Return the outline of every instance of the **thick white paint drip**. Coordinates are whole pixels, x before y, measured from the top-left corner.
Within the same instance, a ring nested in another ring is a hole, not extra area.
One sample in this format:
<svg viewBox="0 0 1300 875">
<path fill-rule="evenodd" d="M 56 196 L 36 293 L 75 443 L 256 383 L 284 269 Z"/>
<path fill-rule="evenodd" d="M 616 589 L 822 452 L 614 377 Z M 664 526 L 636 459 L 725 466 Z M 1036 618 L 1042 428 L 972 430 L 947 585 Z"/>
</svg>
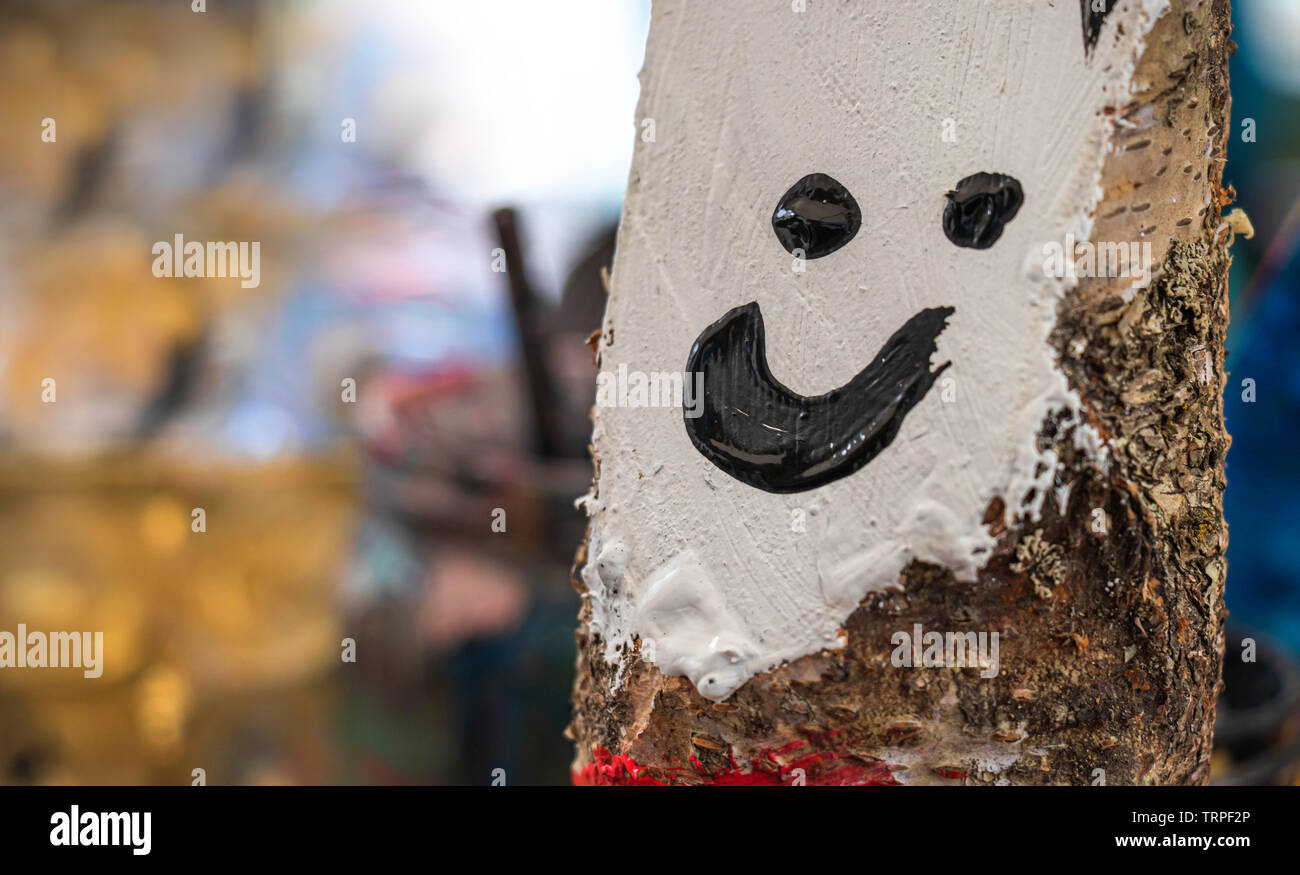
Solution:
<svg viewBox="0 0 1300 875">
<path fill-rule="evenodd" d="M 1167 6 L 1166 0 L 1127 0 L 1110 15 L 1091 62 L 1084 61 L 1078 3 L 914 1 L 908 4 L 819 3 L 798 14 L 777 3 L 761 14 L 739 0 L 655 0 L 637 118 L 654 120 L 654 142 L 638 141 L 624 212 L 600 359 L 605 370 L 680 371 L 699 331 L 734 306 L 756 299 L 764 312 L 771 369 L 791 389 L 811 396 L 847 382 L 905 320 L 923 307 L 955 306 L 934 362 L 953 361 L 944 377 L 910 413 L 894 443 L 861 471 L 806 494 L 776 495 L 752 489 L 711 466 L 688 442 L 679 409 L 598 408 L 593 439 L 601 466 L 596 494 L 582 502 L 594 521 L 584 581 L 608 661 L 628 652 L 635 637 L 664 674 L 686 676 L 708 698 L 722 700 L 758 671 L 842 643 L 841 624 L 866 594 L 896 584 L 905 564 L 915 558 L 949 567 L 960 580 L 973 581 L 995 543 L 981 521 L 991 499 L 1003 496 L 1010 515 L 1035 520 L 1052 488 L 1057 456 L 1037 451 L 1035 437 L 1050 410 L 1080 411 L 1046 341 L 1069 281 L 1044 277 L 1042 246 L 1067 234 L 1088 240 L 1112 123 L 1100 110 L 1127 100 L 1142 39 Z M 862 229 L 847 247 L 796 272 L 769 226 L 776 200 L 792 183 L 811 171 L 829 173 L 848 187 L 864 210 Z M 1009 173 L 1023 184 L 1026 203 L 992 250 L 958 249 L 941 232 L 944 193 L 977 171 Z M 1074 441 L 1104 466 L 1107 451 L 1094 431 L 1080 426 Z M 948 118 L 956 122 L 957 142 L 940 137 Z"/>
</svg>

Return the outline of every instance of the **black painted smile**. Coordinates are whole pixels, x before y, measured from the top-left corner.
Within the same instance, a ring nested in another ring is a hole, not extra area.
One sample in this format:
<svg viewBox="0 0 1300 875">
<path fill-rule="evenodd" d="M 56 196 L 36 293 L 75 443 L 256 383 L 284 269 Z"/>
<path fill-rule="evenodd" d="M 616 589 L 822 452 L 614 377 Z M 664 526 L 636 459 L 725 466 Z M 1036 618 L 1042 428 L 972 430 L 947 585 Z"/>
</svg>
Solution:
<svg viewBox="0 0 1300 875">
<path fill-rule="evenodd" d="M 753 302 L 733 309 L 700 333 L 689 355 L 685 371 L 703 373 L 702 410 L 688 411 L 684 419 L 691 442 L 715 466 L 746 484 L 775 494 L 810 490 L 860 470 L 890 444 L 899 431 L 906 415 L 921 399 L 950 362 L 930 370 L 930 358 L 937 350 L 937 338 L 955 309 L 948 307 L 925 309 L 916 314 L 888 339 L 872 361 L 846 385 L 819 396 L 801 396 L 774 379 L 767 364 L 763 320 L 758 304 Z"/>
</svg>

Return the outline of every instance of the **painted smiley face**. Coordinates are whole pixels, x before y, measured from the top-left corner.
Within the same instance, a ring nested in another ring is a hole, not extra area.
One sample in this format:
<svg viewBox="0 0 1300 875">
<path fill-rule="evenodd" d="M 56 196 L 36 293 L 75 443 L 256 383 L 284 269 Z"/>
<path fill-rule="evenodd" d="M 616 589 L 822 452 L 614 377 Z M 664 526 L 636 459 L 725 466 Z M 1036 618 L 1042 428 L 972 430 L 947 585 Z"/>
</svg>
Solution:
<svg viewBox="0 0 1300 875">
<path fill-rule="evenodd" d="M 823 3 L 797 15 L 740 16 L 741 1 L 661 0 L 653 12 L 638 119 L 654 119 L 656 137 L 637 141 L 599 351 L 603 375 L 669 375 L 698 390 L 693 399 L 661 405 L 597 401 L 592 442 L 599 465 L 596 486 L 583 503 L 593 522 L 582 576 L 592 633 L 605 643 L 605 661 L 629 667 L 635 647 L 665 675 L 685 675 L 707 699 L 724 699 L 759 671 L 840 644 L 846 620 L 869 594 L 895 587 L 911 562 L 928 563 L 964 583 L 977 583 L 997 544 L 994 524 L 1038 520 L 1044 507 L 1069 497 L 1053 453 L 1038 441 L 1045 425 L 1074 431 L 1080 451 L 1105 463 L 1100 436 L 1088 430 L 1050 341 L 1068 282 L 1044 269 L 1045 244 L 1089 237 L 1116 113 L 1133 93 L 1132 61 L 1164 0 L 1127 0 L 1108 14 L 1070 3 L 955 4 L 942 0 L 897 4 Z"/>
<path fill-rule="evenodd" d="M 702 410 L 689 411 L 683 419 L 691 442 L 702 455 L 721 470 L 750 486 L 779 494 L 810 490 L 858 471 L 889 446 L 899 432 L 907 413 L 923 398 L 950 362 L 931 370 L 930 361 L 953 306 L 926 308 L 912 316 L 887 340 L 873 359 L 847 384 L 815 397 L 792 392 L 772 375 L 768 364 L 764 326 L 759 304 L 752 302 L 732 309 L 700 333 L 690 352 L 685 372 L 702 374 Z M 797 258 L 817 259 L 831 255 L 851 242 L 863 223 L 860 207 L 848 189 L 827 174 L 815 173 L 803 177 L 780 198 L 771 220 L 780 245 Z M 956 246 L 979 249 L 991 248 L 1025 201 L 1020 183 L 1011 176 L 981 172 L 964 178 L 948 195 L 942 222 L 945 235 Z"/>
</svg>

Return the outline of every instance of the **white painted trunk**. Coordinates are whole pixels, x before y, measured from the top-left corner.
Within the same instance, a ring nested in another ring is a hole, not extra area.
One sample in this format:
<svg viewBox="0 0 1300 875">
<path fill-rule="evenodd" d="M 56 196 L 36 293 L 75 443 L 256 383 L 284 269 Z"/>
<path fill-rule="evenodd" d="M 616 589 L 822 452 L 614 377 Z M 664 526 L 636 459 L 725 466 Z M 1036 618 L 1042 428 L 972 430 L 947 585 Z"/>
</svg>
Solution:
<svg viewBox="0 0 1300 875">
<path fill-rule="evenodd" d="M 724 699 L 754 673 L 841 642 L 841 625 L 866 594 L 893 585 L 913 558 L 938 564 L 971 582 L 995 545 L 984 510 L 1002 497 L 1009 519 L 1037 517 L 1049 492 L 1055 461 L 1033 443 L 1047 413 L 1079 409 L 1048 343 L 1058 302 L 1074 282 L 1044 271 L 1052 243 L 1089 239 L 1113 117 L 1103 111 L 1128 99 L 1137 53 L 1165 0 L 1131 1 L 1114 12 L 1092 54 L 1085 53 L 1079 7 L 1071 2 L 954 3 L 945 0 L 911 3 L 811 3 L 803 13 L 781 4 L 655 2 L 638 112 L 641 130 L 626 199 L 600 356 L 602 372 L 649 375 L 682 371 L 697 335 L 735 306 L 757 301 L 765 323 L 767 360 L 777 380 L 802 395 L 819 395 L 848 383 L 907 320 L 924 308 L 953 307 L 932 364 L 952 364 L 905 419 L 891 444 L 860 470 L 818 489 L 779 495 L 749 486 L 711 465 L 689 441 L 680 408 L 644 406 L 610 379 L 596 412 L 594 445 L 600 464 L 586 583 L 609 661 L 636 638 L 655 641 L 655 663 L 668 675 L 686 674 L 706 698 Z M 809 173 L 827 173 L 848 188 L 862 209 L 862 228 L 843 248 L 823 258 L 800 260 L 781 247 L 771 218 L 781 194 Z M 1011 175 L 1022 184 L 1025 204 L 990 249 L 959 248 L 944 235 L 946 193 L 979 171 Z M 1095 432 L 1083 426 L 1076 437 L 1106 463 Z"/>
</svg>

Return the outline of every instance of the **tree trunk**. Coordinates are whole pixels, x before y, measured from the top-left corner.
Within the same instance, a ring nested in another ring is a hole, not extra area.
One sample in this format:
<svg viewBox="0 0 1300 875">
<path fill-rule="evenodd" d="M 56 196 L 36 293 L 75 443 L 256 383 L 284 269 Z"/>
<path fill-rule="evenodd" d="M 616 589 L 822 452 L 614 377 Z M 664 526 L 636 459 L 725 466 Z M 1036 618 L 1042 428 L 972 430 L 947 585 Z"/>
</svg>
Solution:
<svg viewBox="0 0 1300 875">
<path fill-rule="evenodd" d="M 758 14 L 739 0 L 655 0 L 642 84 L 637 144 L 602 335 L 588 541 L 579 552 L 575 584 L 583 596 L 572 734 L 576 783 L 915 784 L 1174 784 L 1206 782 L 1224 639 L 1224 358 L 1228 257 L 1221 182 L 1228 132 L 1229 0 L 1120 0 L 1107 12 L 1091 1 L 1026 4 L 799 2 Z M 681 409 L 644 388 L 687 363 Z M 1119 244 L 1150 261 L 1098 263 Z M 1073 272 L 1050 266 L 1061 251 L 1076 258 Z"/>
</svg>

